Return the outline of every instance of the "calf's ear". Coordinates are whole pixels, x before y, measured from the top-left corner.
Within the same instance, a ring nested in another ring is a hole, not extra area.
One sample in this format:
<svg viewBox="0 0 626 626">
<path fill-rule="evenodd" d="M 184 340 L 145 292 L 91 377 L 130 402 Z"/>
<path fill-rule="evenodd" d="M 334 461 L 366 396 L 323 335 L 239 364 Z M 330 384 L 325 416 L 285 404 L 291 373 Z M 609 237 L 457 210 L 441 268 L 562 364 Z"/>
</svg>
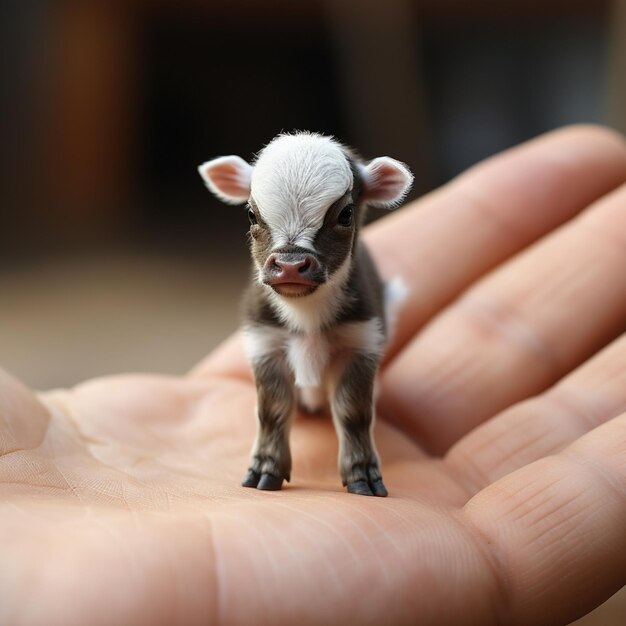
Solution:
<svg viewBox="0 0 626 626">
<path fill-rule="evenodd" d="M 247 201 L 250 195 L 250 186 L 253 166 L 240 157 L 233 155 L 218 158 L 208 161 L 199 166 L 198 170 L 209 190 L 224 202 L 232 204 L 241 204 Z"/>
<path fill-rule="evenodd" d="M 363 198 L 368 205 L 380 208 L 392 208 L 398 205 L 410 190 L 413 180 L 413 175 L 405 164 L 389 157 L 378 157 L 366 164 L 359 165 L 359 169 L 363 182 Z"/>
</svg>

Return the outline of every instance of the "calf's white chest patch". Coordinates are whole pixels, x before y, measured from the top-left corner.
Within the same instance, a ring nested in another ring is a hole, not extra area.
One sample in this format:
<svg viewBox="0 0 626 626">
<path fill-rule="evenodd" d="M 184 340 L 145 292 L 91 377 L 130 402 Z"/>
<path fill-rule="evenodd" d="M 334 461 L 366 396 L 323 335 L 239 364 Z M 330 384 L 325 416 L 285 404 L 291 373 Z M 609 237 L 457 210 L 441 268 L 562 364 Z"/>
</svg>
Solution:
<svg viewBox="0 0 626 626">
<path fill-rule="evenodd" d="M 288 365 L 294 376 L 296 386 L 302 389 L 324 387 L 326 372 L 332 361 L 341 353 L 358 353 L 378 356 L 382 351 L 385 341 L 381 319 L 373 318 L 368 320 L 345 323 L 325 332 L 294 333 L 283 327 L 279 328 L 271 326 L 254 326 L 246 328 L 244 332 L 246 351 L 252 363 L 267 358 L 286 358 Z M 318 405 L 317 401 L 310 403 Z"/>
<path fill-rule="evenodd" d="M 325 336 L 321 334 L 294 335 L 288 340 L 287 353 L 290 366 L 294 374 L 296 387 L 319 387 L 322 383 L 324 372 L 330 359 L 330 346 Z"/>
</svg>

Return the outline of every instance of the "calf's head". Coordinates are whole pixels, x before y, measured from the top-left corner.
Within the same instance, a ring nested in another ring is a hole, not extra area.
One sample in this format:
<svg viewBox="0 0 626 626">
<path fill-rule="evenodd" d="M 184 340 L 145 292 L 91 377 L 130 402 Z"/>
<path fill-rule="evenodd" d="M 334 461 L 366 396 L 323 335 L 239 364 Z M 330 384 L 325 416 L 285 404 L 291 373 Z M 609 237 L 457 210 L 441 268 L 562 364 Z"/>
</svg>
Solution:
<svg viewBox="0 0 626 626">
<path fill-rule="evenodd" d="M 333 138 L 311 133 L 280 134 L 262 150 L 253 165 L 237 156 L 220 157 L 202 164 L 198 169 L 209 189 L 223 201 L 233 204 L 246 203 L 250 225 L 251 251 L 259 282 L 285 297 L 299 297 L 309 295 L 321 285 L 347 275 L 353 249 L 366 205 L 390 208 L 398 204 L 410 189 L 413 177 L 406 165 L 388 157 L 380 157 L 366 163 L 361 161 Z"/>
</svg>

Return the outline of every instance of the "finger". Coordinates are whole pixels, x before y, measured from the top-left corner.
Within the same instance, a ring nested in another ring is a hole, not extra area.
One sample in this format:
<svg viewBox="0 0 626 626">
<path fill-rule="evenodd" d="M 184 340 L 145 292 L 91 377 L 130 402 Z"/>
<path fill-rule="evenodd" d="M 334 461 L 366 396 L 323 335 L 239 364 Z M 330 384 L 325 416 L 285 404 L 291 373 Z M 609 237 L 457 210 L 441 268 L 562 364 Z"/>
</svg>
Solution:
<svg viewBox="0 0 626 626">
<path fill-rule="evenodd" d="M 483 548 L 497 577 L 502 581 L 500 607 L 501 623 L 530 624 L 568 623 L 602 602 L 623 585 L 626 568 L 626 533 L 623 528 L 626 517 L 626 413 L 584 436 L 560 454 L 536 462 L 501 479 L 475 496 L 464 508 L 463 517 L 475 531 L 476 540 Z"/>
<path fill-rule="evenodd" d="M 374 224 L 365 235 L 382 273 L 387 277 L 400 276 L 408 285 L 408 298 L 402 307 L 388 354 L 393 355 L 434 315 L 481 275 L 574 216 L 594 201 L 626 180 L 626 146 L 622 137 L 611 131 L 595 127 L 577 126 L 550 133 L 485 161 L 448 185 L 393 215 Z"/>
<path fill-rule="evenodd" d="M 534 461 L 559 451 L 590 430 L 626 411 L 626 333 L 623 336 L 546 392 L 512 407 L 473 431 L 452 448 L 446 456 L 445 463 L 471 492 L 476 492 L 503 476 Z"/>
<path fill-rule="evenodd" d="M 236 333 L 224 341 L 212 352 L 189 372 L 189 376 L 193 378 L 199 377 L 220 376 L 245 379 L 252 381 L 252 376 L 250 367 L 246 358 L 243 343 L 243 339 L 240 333 Z"/>
<path fill-rule="evenodd" d="M 544 390 L 626 329 L 626 239 L 624 235 L 626 190 L 625 186 L 606 196 L 585 212 L 484 278 L 439 316 L 391 363 L 384 374 L 381 391 L 382 414 L 391 417 L 433 451 L 440 453 L 482 422 L 512 404 Z"/>
</svg>

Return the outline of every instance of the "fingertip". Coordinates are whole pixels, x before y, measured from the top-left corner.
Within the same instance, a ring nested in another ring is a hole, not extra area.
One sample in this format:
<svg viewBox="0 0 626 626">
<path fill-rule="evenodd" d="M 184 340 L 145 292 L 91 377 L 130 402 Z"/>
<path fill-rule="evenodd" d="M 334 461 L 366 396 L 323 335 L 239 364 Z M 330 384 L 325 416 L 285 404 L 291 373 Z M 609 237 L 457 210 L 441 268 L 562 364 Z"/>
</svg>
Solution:
<svg viewBox="0 0 626 626">
<path fill-rule="evenodd" d="M 545 135 L 545 137 L 551 137 L 586 143 L 590 145 L 593 144 L 600 148 L 613 151 L 626 161 L 626 137 L 619 131 L 613 128 L 599 124 L 582 123 L 564 126 L 556 129 Z"/>
<path fill-rule="evenodd" d="M 514 160 L 519 173 L 521 164 L 518 159 L 525 156 L 529 159 L 535 160 L 540 159 L 541 165 L 552 163 L 556 166 L 560 163 L 571 166 L 577 163 L 592 169 L 606 170 L 606 175 L 610 176 L 614 172 L 616 186 L 626 179 L 626 137 L 618 131 L 609 127 L 595 124 L 576 124 L 561 127 L 538 136 L 485 159 L 461 173 L 455 180 L 463 183 L 469 178 L 473 184 L 475 174 L 482 176 L 482 170 L 489 170 L 487 174 L 492 182 L 491 166 L 506 168 L 510 160 Z"/>
</svg>

